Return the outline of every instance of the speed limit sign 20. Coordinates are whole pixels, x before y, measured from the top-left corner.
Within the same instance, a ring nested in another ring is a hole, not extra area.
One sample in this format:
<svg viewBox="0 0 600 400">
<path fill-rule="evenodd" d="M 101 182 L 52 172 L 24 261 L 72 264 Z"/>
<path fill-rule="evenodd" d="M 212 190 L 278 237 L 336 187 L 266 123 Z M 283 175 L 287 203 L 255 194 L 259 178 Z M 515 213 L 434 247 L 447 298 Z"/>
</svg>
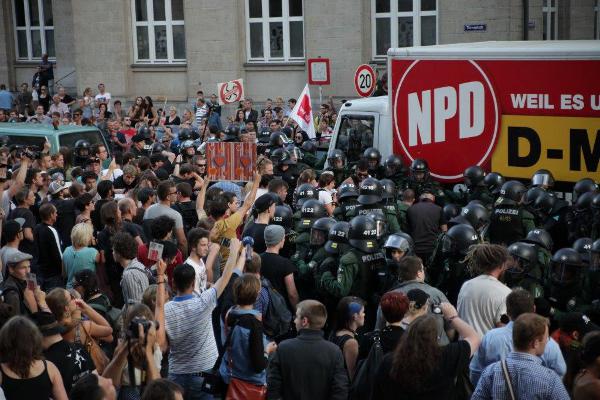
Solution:
<svg viewBox="0 0 600 400">
<path fill-rule="evenodd" d="M 371 66 L 366 64 L 363 64 L 358 67 L 355 74 L 354 81 L 355 88 L 359 96 L 364 97 L 369 97 L 373 92 L 375 88 L 376 84 L 375 72 Z"/>
</svg>

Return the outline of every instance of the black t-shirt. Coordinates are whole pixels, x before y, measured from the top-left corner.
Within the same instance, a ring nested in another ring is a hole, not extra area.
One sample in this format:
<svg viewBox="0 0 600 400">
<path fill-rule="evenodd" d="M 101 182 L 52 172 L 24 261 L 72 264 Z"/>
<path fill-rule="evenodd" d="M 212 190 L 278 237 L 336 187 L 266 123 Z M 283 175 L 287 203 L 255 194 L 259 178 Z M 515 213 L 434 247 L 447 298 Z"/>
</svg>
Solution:
<svg viewBox="0 0 600 400">
<path fill-rule="evenodd" d="M 446 223 L 441 207 L 429 200 L 422 200 L 408 208 L 407 217 L 409 227 L 409 231 L 415 243 L 415 253 L 430 253 L 434 250 L 437 237 L 441 232 L 440 226 Z"/>
<path fill-rule="evenodd" d="M 95 367 L 92 358 L 82 345 L 62 340 L 52 345 L 46 350 L 43 353 L 46 359 L 54 363 L 58 369 L 60 373 L 67 393 L 69 393 L 73 384 L 82 377 L 94 371 Z"/>
<path fill-rule="evenodd" d="M 68 94 L 65 94 L 65 95 L 61 101 L 63 103 L 67 104 L 71 103 L 76 100 Z"/>
<path fill-rule="evenodd" d="M 147 242 L 143 228 L 139 225 L 130 221 L 124 220 L 122 222 L 122 230 L 130 234 L 134 238 L 138 236 L 146 243 Z"/>
<path fill-rule="evenodd" d="M 124 182 L 123 175 L 121 175 L 115 179 L 113 185 L 115 189 L 125 189 L 125 192 L 132 189 L 136 187 L 138 183 L 138 181 L 137 177 L 128 185 L 125 181 Z"/>
<path fill-rule="evenodd" d="M 251 222 L 243 232 L 242 237 L 249 236 L 253 238 L 254 242 L 253 248 L 254 252 L 259 254 L 266 251 L 266 246 L 264 238 L 264 231 L 268 224 L 262 224 Z"/>
<path fill-rule="evenodd" d="M 388 325 L 380 331 L 379 335 L 383 353 L 386 354 L 393 351 L 399 342 L 404 332 L 405 332 L 403 328 L 398 326 Z M 370 332 L 362 337 L 359 344 L 359 354 L 358 359 L 366 359 L 370 351 L 374 341 L 374 332 Z"/>
<path fill-rule="evenodd" d="M 96 202 L 94 210 L 91 213 L 91 218 L 95 233 L 96 232 L 100 232 L 103 228 L 103 224 L 101 218 L 101 209 L 103 205 L 109 202 L 113 201 L 114 200 L 106 199 L 101 199 Z"/>
<path fill-rule="evenodd" d="M 29 208 L 18 207 L 10 212 L 7 220 L 13 220 L 17 218 L 22 218 L 26 221 L 23 225 L 23 229 L 27 228 L 31 228 L 32 232 L 36 225 L 36 220 L 32 212 Z M 20 251 L 27 253 L 35 257 L 36 253 L 36 247 L 34 242 L 24 238 L 20 243 L 19 248 Z"/>
<path fill-rule="evenodd" d="M 400 387 L 398 382 L 391 378 L 389 374 L 392 369 L 393 353 L 386 354 L 376 374 L 372 395 L 372 398 L 381 399 L 396 399 L 400 398 L 408 400 L 424 400 L 453 399 L 455 396 L 455 378 L 459 373 L 467 368 L 470 356 L 470 347 L 467 341 L 461 340 L 455 343 L 451 343 L 443 347 L 439 367 L 431 373 L 421 391 L 415 391 Z"/>
<path fill-rule="evenodd" d="M 296 266 L 289 260 L 277 254 L 269 253 L 261 253 L 261 275 L 267 279 L 268 279 L 274 289 L 276 290 L 284 297 L 289 308 L 292 309 L 289 300 L 287 289 L 285 283 L 285 278 L 287 275 L 295 273 L 297 270 Z"/>
</svg>

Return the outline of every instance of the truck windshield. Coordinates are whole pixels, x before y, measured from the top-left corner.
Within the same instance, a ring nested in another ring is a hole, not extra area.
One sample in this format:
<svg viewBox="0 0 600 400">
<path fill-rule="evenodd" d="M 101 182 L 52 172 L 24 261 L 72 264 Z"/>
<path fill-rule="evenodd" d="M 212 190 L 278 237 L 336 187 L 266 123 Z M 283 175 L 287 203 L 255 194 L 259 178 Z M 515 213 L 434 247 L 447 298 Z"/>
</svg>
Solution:
<svg viewBox="0 0 600 400">
<path fill-rule="evenodd" d="M 342 117 L 336 143 L 336 149 L 341 149 L 346 155 L 348 163 L 357 163 L 365 149 L 373 146 L 373 136 L 375 120 L 373 116 L 347 115 Z"/>
<path fill-rule="evenodd" d="M 70 148 L 74 148 L 76 142 L 81 139 L 88 141 L 92 145 L 99 143 L 104 143 L 103 139 L 99 131 L 84 131 L 82 132 L 76 132 L 63 134 L 59 136 L 59 140 L 60 146 L 65 146 Z"/>
</svg>

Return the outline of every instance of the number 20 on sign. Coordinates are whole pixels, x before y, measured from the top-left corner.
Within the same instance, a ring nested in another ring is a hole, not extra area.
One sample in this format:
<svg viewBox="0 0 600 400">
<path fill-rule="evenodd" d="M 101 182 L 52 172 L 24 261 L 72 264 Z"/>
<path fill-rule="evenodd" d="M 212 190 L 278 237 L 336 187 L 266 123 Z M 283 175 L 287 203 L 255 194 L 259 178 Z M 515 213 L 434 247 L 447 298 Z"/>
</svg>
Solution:
<svg viewBox="0 0 600 400">
<path fill-rule="evenodd" d="M 361 64 L 357 69 L 355 73 L 354 84 L 357 94 L 362 97 L 370 97 L 375 89 L 376 81 L 375 73 L 372 67 L 366 64 Z"/>
</svg>

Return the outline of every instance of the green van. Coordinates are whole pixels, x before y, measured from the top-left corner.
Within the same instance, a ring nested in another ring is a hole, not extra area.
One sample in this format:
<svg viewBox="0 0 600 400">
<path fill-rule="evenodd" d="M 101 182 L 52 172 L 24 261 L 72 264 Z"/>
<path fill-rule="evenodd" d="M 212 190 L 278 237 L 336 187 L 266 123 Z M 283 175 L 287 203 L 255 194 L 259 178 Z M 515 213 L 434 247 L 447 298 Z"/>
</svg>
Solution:
<svg viewBox="0 0 600 400">
<path fill-rule="evenodd" d="M 98 128 L 91 126 L 60 126 L 56 130 L 51 124 L 29 123 L 0 123 L 0 136 L 8 136 L 8 146 L 21 145 L 29 147 L 35 146 L 40 150 L 44 147 L 44 143 L 47 139 L 51 146 L 50 153 L 53 154 L 59 151 L 59 147 L 64 146 L 73 149 L 78 140 L 83 139 L 87 141 L 92 145 L 99 143 L 103 143 L 110 152 L 102 133 Z"/>
</svg>

